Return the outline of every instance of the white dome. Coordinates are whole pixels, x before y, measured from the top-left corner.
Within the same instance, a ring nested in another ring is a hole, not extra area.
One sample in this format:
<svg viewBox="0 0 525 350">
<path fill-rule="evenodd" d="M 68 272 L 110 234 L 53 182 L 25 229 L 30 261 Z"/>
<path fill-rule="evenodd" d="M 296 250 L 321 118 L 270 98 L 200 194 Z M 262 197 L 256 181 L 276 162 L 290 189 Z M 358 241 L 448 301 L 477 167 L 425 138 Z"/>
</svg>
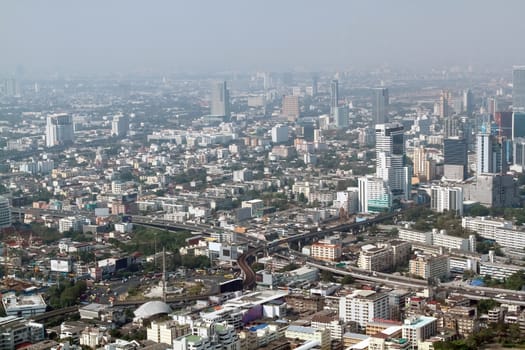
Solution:
<svg viewBox="0 0 525 350">
<path fill-rule="evenodd" d="M 161 301 L 151 301 L 142 305 L 136 310 L 134 312 L 135 316 L 144 319 L 146 319 L 159 314 L 168 314 L 172 312 L 171 307 L 165 303 Z"/>
</svg>

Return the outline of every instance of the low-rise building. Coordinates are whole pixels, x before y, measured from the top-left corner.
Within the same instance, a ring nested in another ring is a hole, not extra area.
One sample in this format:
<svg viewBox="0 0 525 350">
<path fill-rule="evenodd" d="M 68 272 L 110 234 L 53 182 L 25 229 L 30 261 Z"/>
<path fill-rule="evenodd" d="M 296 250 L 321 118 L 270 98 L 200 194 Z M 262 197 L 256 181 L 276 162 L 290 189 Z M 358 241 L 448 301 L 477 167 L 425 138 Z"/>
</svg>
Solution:
<svg viewBox="0 0 525 350">
<path fill-rule="evenodd" d="M 421 316 L 416 316 L 404 320 L 402 327 L 402 337 L 408 340 L 411 345 L 410 349 L 414 350 L 418 349 L 418 342 L 428 339 L 433 336 L 437 334 L 437 319 L 433 317 Z"/>
<path fill-rule="evenodd" d="M 285 332 L 285 337 L 289 339 L 298 339 L 302 340 L 306 342 L 312 341 L 317 342 L 320 349 L 323 350 L 329 350 L 331 347 L 330 331 L 327 329 L 318 329 L 311 327 L 306 327 L 300 326 L 290 325 Z"/>
<path fill-rule="evenodd" d="M 450 274 L 450 265 L 448 256 L 432 256 L 420 255 L 410 260 L 409 265 L 409 270 L 410 274 L 420 277 L 424 279 L 447 278 Z"/>
<path fill-rule="evenodd" d="M 5 317 L 0 317 L 0 331 L 1 335 L 0 340 L 0 350 L 12 350 L 19 347 L 21 344 L 28 343 L 35 343 L 45 339 L 45 330 L 43 324 L 32 322 L 20 317 L 10 316 Z"/>
<path fill-rule="evenodd" d="M 191 330 L 189 325 L 182 325 L 174 321 L 166 321 L 162 322 L 156 321 L 152 321 L 147 329 L 147 339 L 153 341 L 157 343 L 163 343 L 171 345 L 173 344 L 173 340 L 180 337 L 185 335 L 190 334 Z"/>
<path fill-rule="evenodd" d="M 340 237 L 336 236 L 334 237 L 328 237 L 317 242 L 311 245 L 311 256 L 315 258 L 320 260 L 331 261 L 336 261 L 341 258 L 342 250 L 342 246 Z"/>
<path fill-rule="evenodd" d="M 389 246 L 385 246 L 377 247 L 373 245 L 366 245 L 361 248 L 359 256 L 358 263 L 358 267 L 370 271 L 387 271 L 392 269 L 393 265 L 393 251 Z"/>
<path fill-rule="evenodd" d="M 28 317 L 44 313 L 47 306 L 41 294 L 27 295 L 22 295 L 18 296 L 14 293 L 10 292 L 12 293 L 7 293 L 2 296 L 2 303 L 7 316 Z"/>
</svg>

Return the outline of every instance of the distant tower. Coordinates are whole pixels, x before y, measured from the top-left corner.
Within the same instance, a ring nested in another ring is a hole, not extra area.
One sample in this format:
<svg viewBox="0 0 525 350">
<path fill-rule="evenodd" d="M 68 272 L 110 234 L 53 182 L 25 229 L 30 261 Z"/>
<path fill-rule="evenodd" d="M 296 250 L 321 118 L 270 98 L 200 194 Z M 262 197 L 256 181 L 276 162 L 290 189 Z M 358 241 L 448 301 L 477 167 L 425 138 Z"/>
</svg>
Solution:
<svg viewBox="0 0 525 350">
<path fill-rule="evenodd" d="M 298 96 L 293 96 L 285 95 L 282 99 L 282 115 L 286 117 L 289 121 L 296 121 L 299 116 L 300 112 L 299 104 L 299 100 Z"/>
<path fill-rule="evenodd" d="M 441 118 L 447 118 L 449 115 L 449 103 L 451 98 L 451 94 L 449 91 L 443 90 L 442 90 L 440 95 L 439 108 L 439 114 Z"/>
<path fill-rule="evenodd" d="M 373 116 L 375 124 L 381 124 L 387 122 L 388 109 L 389 105 L 389 93 L 387 88 L 374 88 L 373 105 Z"/>
<path fill-rule="evenodd" d="M 315 97 L 318 93 L 318 79 L 317 75 L 314 75 L 312 78 L 312 96 L 314 96 Z"/>
<path fill-rule="evenodd" d="M 513 102 L 513 112 L 525 112 L 525 66 L 516 66 L 513 70 L 513 89 L 512 93 L 513 97 L 512 104 Z"/>
<path fill-rule="evenodd" d="M 330 107 L 332 111 L 337 107 L 338 107 L 339 99 L 339 85 L 338 80 L 332 80 L 331 83 L 330 88 L 331 86 L 330 95 Z"/>
<path fill-rule="evenodd" d="M 474 110 L 473 95 L 470 89 L 468 89 L 463 92 L 463 106 L 467 115 L 470 116 L 472 115 Z"/>
<path fill-rule="evenodd" d="M 229 91 L 227 88 L 227 84 L 225 80 L 221 82 L 215 82 L 212 87 L 211 96 L 211 110 L 210 115 L 217 116 L 230 117 L 230 100 Z"/>
<path fill-rule="evenodd" d="M 115 136 L 122 137 L 127 135 L 129 128 L 129 120 L 127 116 L 121 115 L 116 115 L 113 117 L 112 124 L 112 133 L 111 131 L 112 136 Z"/>
<path fill-rule="evenodd" d="M 74 141 L 74 131 L 72 117 L 67 114 L 55 114 L 47 116 L 46 131 L 46 146 L 49 147 L 58 146 L 56 145 L 71 143 Z"/>
</svg>

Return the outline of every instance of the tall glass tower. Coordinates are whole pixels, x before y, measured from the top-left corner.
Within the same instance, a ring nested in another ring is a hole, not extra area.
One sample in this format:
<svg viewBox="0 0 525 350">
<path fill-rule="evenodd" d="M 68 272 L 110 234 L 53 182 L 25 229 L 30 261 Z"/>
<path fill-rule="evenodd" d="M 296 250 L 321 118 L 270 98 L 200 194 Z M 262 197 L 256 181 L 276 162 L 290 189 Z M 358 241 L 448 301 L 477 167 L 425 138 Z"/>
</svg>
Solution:
<svg viewBox="0 0 525 350">
<path fill-rule="evenodd" d="M 525 112 L 525 66 L 516 66 L 513 70 L 513 93 L 512 91 L 513 99 L 513 112 Z"/>
</svg>

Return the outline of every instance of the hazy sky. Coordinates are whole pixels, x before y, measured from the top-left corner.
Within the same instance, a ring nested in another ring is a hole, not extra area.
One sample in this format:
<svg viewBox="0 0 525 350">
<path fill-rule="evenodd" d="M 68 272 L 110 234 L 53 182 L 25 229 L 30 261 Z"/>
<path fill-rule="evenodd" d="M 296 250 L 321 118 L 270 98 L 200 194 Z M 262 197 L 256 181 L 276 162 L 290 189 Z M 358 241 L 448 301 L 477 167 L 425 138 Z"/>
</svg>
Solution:
<svg viewBox="0 0 525 350">
<path fill-rule="evenodd" d="M 451 64 L 498 65 L 525 64 L 525 1 L 521 0 L 376 0 L 319 0 L 315 1 L 303 0 L 185 0 L 120 0 L 50 1 L 1 0 L 0 5 L 0 74 L 14 71 L 19 64 L 28 72 L 118 72 L 141 71 L 169 72 L 187 70 L 217 71 L 226 70 L 284 70 L 300 67 L 311 70 L 340 69 L 355 67 L 371 67 L 381 64 L 432 67 Z"/>
</svg>

